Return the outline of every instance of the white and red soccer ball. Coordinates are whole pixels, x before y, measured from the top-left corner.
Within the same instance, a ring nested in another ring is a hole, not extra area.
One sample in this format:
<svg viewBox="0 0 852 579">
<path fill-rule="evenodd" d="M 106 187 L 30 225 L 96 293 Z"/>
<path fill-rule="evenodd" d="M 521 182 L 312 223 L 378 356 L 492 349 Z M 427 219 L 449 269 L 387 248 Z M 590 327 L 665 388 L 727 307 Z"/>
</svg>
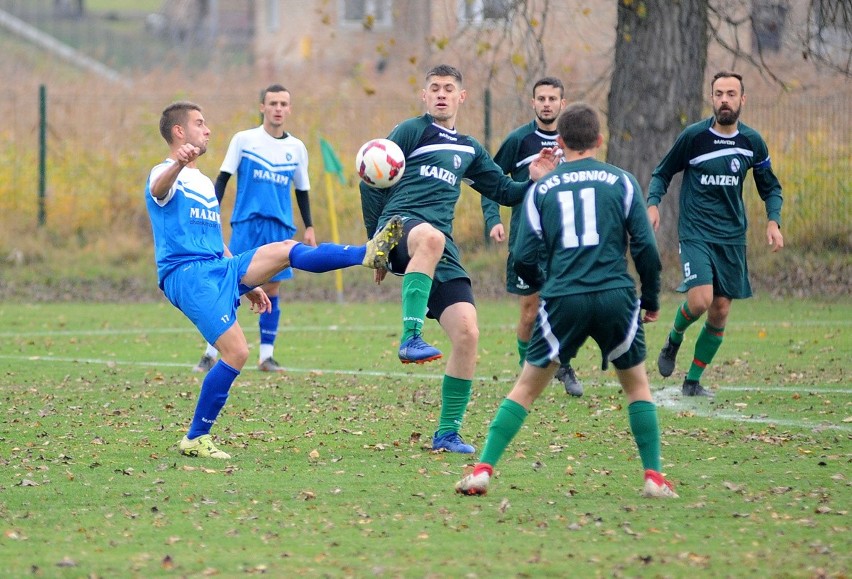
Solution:
<svg viewBox="0 0 852 579">
<path fill-rule="evenodd" d="M 405 157 L 399 146 L 391 140 L 381 138 L 370 140 L 363 145 L 357 153 L 355 167 L 360 178 L 369 185 L 378 188 L 388 188 L 395 184 L 402 178 L 405 168 Z"/>
</svg>

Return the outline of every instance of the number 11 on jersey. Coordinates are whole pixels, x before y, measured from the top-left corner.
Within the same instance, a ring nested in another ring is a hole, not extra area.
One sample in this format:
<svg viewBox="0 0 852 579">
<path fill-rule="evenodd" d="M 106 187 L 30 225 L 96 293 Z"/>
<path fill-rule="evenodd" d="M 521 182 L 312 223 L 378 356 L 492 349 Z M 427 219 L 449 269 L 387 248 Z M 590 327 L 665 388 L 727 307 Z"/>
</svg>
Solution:
<svg viewBox="0 0 852 579">
<path fill-rule="evenodd" d="M 575 219 L 575 212 L 574 191 L 558 191 L 558 199 L 561 211 L 563 232 L 562 238 L 563 248 L 575 248 L 581 245 L 585 247 L 597 245 L 600 239 L 597 229 L 596 219 L 595 188 L 587 187 L 579 191 L 583 222 L 582 226 L 583 230 L 582 239 L 578 236 Z"/>
</svg>

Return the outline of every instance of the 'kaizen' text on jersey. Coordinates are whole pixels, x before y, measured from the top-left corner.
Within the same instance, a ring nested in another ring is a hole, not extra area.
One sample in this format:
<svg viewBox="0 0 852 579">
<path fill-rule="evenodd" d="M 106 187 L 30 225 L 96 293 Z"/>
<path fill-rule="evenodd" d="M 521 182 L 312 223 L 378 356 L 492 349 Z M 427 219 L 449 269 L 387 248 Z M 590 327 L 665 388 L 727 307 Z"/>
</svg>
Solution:
<svg viewBox="0 0 852 579">
<path fill-rule="evenodd" d="M 705 175 L 701 175 L 700 182 L 703 185 L 732 186 L 735 186 L 739 185 L 739 176 L 733 175 Z"/>
<path fill-rule="evenodd" d="M 442 168 L 429 165 L 422 165 L 420 168 L 420 175 L 439 179 L 453 185 L 455 185 L 457 181 L 457 177 L 454 173 Z"/>
</svg>

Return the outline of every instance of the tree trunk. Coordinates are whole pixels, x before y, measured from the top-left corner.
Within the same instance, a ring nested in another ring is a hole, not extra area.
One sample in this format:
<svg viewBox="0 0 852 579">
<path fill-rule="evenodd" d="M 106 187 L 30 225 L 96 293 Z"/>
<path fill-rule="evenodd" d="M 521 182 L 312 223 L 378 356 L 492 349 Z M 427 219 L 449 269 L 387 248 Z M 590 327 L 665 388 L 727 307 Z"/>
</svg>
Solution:
<svg viewBox="0 0 852 579">
<path fill-rule="evenodd" d="M 618 0 L 617 33 L 613 78 L 608 100 L 608 135 L 607 161 L 633 172 L 646 193 L 652 171 L 668 150 L 677 136 L 687 125 L 700 119 L 703 95 L 709 94 L 709 87 L 704 86 L 708 39 L 708 0 Z M 679 175 L 672 183 L 660 207 L 661 223 L 658 238 L 661 251 L 667 254 L 677 250 L 677 219 L 680 182 Z"/>
</svg>

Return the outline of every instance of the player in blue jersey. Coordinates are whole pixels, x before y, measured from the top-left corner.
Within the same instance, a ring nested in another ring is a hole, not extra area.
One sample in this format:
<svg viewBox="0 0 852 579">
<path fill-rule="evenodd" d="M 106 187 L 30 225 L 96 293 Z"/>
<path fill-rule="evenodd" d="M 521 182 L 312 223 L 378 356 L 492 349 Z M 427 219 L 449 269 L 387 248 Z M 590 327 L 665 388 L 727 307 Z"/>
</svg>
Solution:
<svg viewBox="0 0 852 579">
<path fill-rule="evenodd" d="M 529 178 L 529 165 L 542 148 L 556 146 L 556 126 L 558 116 L 565 106 L 563 82 L 556 77 L 544 77 L 534 83 L 531 102 L 535 116 L 534 120 L 512 131 L 503 142 L 494 157 L 495 162 L 516 181 L 526 182 Z M 514 272 L 514 244 L 522 208 L 521 204 L 512 207 L 509 234 L 506 279 L 506 291 L 519 297 L 520 315 L 516 330 L 519 365 L 523 363 L 539 307 L 539 290 Z M 499 243 L 505 238 L 505 230 L 500 220 L 499 205 L 483 196 L 482 207 L 489 236 Z M 566 393 L 578 397 L 583 395 L 583 388 L 569 362 L 559 368 L 555 378 L 564 384 Z"/>
<path fill-rule="evenodd" d="M 308 163 L 307 151 L 303 142 L 286 131 L 285 124 L 291 112 L 292 100 L 290 92 L 280 84 L 273 84 L 262 90 L 260 96 L 261 126 L 236 133 L 232 138 L 215 184 L 216 194 L 220 204 L 224 196 L 227 184 L 232 175 L 237 174 L 236 194 L 231 220 L 232 233 L 228 246 L 232 252 L 239 253 L 274 241 L 293 238 L 297 231 L 291 197 L 291 189 L 295 190 L 295 196 L 304 226 L 303 243 L 316 247 L 316 240 L 310 210 Z M 258 366 L 261 371 L 280 372 L 284 370 L 273 356 L 280 318 L 279 289 L 281 281 L 292 278 L 292 268 L 287 268 L 262 285 L 271 302 L 270 311 L 259 315 L 260 344 Z M 194 371 L 208 371 L 215 363 L 218 352 L 209 343 L 207 349 Z"/>
<path fill-rule="evenodd" d="M 466 495 L 486 495 L 494 468 L 513 438 L 519 433 L 532 406 L 554 376 L 563 361 L 571 359 L 589 336 L 599 345 L 603 370 L 612 362 L 626 398 L 629 424 L 644 469 L 644 497 L 677 498 L 672 485 L 661 473 L 659 425 L 644 362 L 646 354 L 643 323 L 658 320 L 661 264 L 653 232 L 647 217 L 640 187 L 633 175 L 617 167 L 594 159 L 603 141 L 597 112 L 588 105 L 576 102 L 568 106 L 558 119 L 558 139 L 565 161 L 535 183 L 523 202 L 514 265 L 518 275 L 541 286 L 539 312 L 519 378 L 499 407 L 490 427 L 484 449 L 473 471 L 456 484 L 456 491 Z M 637 299 L 636 285 L 629 272 L 626 255 L 628 249 L 641 282 L 641 292 Z M 541 259 L 542 248 L 548 257 L 544 264 Z"/>
<path fill-rule="evenodd" d="M 442 358 L 442 353 L 423 339 L 421 334 L 426 315 L 437 320 L 449 338 L 451 347 L 442 384 L 442 405 L 438 428 L 433 437 L 432 449 L 471 454 L 476 450 L 461 438 L 459 431 L 470 396 L 476 361 L 479 333 L 471 281 L 461 263 L 459 251 L 452 238 L 452 225 L 463 180 L 479 193 L 507 206 L 518 204 L 532 181 L 524 183 L 514 181 L 504 173 L 478 141 L 457 131 L 455 127 L 457 114 L 466 97 L 461 74 L 454 66 L 441 65 L 429 70 L 422 95 L 427 114 L 401 122 L 387 137 L 399 145 L 406 157 L 406 169 L 401 179 L 389 189 L 376 189 L 360 183 L 365 226 L 369 235 L 395 214 L 404 218 L 404 235 L 397 248 L 391 252 L 388 269 L 402 278 L 402 331 L 398 356 L 402 363 L 421 363 Z M 556 165 L 553 150 L 543 150 L 530 167 L 530 174 L 534 179 Z M 375 273 L 377 284 L 384 279 L 387 271 L 379 269 Z"/>
<path fill-rule="evenodd" d="M 146 204 L 152 226 L 159 286 L 171 303 L 192 321 L 207 341 L 216 347 L 221 357 L 205 376 L 189 430 L 178 446 L 183 455 L 223 459 L 229 459 L 230 455 L 214 446 L 210 431 L 228 397 L 229 389 L 248 359 L 248 344 L 236 316 L 241 294 L 250 301 L 252 310 L 261 314 L 269 311 L 271 303 L 261 286 L 274 276 L 289 267 L 314 272 L 321 272 L 359 265 L 381 270 L 386 267 L 389 254 L 402 236 L 401 218 L 395 217 L 365 245 L 357 246 L 326 244 L 314 247 L 288 239 L 274 242 L 233 255 L 223 243 L 219 206 L 213 183 L 196 166 L 197 159 L 206 152 L 210 133 L 200 107 L 194 103 L 182 101 L 169 105 L 160 116 L 160 132 L 171 149 L 168 158 L 151 169 L 146 185 Z"/>
<path fill-rule="evenodd" d="M 780 229 L 783 198 L 781 186 L 772 169 L 766 144 L 758 132 L 738 120 L 745 102 L 744 86 L 740 74 L 719 71 L 711 81 L 712 117 L 689 126 L 680 135 L 652 174 L 647 199 L 649 218 L 656 231 L 660 220 L 658 206 L 675 174 L 684 171 L 680 194 L 678 228 L 680 261 L 683 269 L 683 282 L 677 290 L 687 294 L 687 299 L 678 307 L 672 328 L 658 358 L 658 370 L 665 378 L 673 374 L 677 355 L 687 328 L 707 312 L 707 318 L 697 337 L 692 362 L 682 386 L 682 395 L 712 397 L 714 393 L 700 385 L 700 378 L 720 347 L 733 299 L 743 299 L 752 296 L 746 257 L 747 218 L 742 196 L 745 178 L 750 168 L 759 195 L 764 202 L 767 216 L 766 238 L 773 252 L 780 250 L 784 243 Z"/>
</svg>

